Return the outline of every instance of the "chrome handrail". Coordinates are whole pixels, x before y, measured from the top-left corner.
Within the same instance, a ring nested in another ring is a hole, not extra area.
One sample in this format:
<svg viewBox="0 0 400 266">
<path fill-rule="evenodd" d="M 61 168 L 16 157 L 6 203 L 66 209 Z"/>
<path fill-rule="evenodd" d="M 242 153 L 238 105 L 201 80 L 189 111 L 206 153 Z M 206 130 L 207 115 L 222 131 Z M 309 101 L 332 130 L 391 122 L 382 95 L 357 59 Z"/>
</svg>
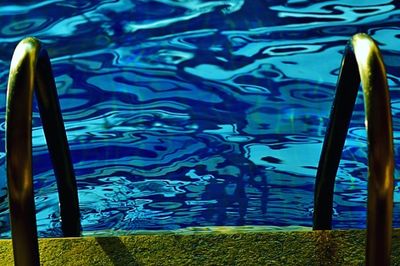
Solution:
<svg viewBox="0 0 400 266">
<path fill-rule="evenodd" d="M 365 34 L 357 34 L 352 37 L 346 48 L 337 85 L 335 98 L 331 112 L 330 119 L 322 150 L 316 178 L 314 202 L 313 230 L 327 230 L 331 229 L 332 218 L 334 182 L 353 109 L 360 81 L 362 86 L 366 118 L 366 125 L 368 140 L 368 203 L 367 226 L 366 261 L 367 265 L 390 265 L 392 230 L 393 190 L 393 169 L 394 165 L 393 150 L 391 107 L 385 68 L 381 54 L 377 45 L 372 38 Z"/>
<path fill-rule="evenodd" d="M 39 265 L 39 257 L 33 188 L 32 163 L 32 110 L 33 90 L 35 90 L 45 135 L 57 182 L 63 236 L 80 236 L 81 230 L 78 196 L 76 182 L 57 94 L 55 83 L 48 54 L 37 39 L 29 37 L 24 39 L 17 45 L 12 58 L 7 91 L 6 122 L 6 152 L 9 206 L 14 258 L 15 265 Z"/>
</svg>

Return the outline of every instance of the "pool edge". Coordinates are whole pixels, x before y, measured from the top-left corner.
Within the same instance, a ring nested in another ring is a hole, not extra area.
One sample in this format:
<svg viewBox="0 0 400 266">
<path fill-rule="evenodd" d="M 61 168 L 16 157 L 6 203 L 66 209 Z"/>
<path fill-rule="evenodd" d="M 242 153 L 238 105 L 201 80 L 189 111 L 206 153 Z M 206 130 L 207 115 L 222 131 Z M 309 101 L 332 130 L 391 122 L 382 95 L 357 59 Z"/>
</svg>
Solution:
<svg viewBox="0 0 400 266">
<path fill-rule="evenodd" d="M 105 236 L 70 238 L 40 238 L 39 243 L 41 265 L 361 265 L 365 264 L 365 244 L 366 230 L 293 231 L 236 232 L 232 230 L 228 232 L 217 232 L 185 234 L 164 233 L 158 234 L 137 234 L 126 236 Z M 13 265 L 11 240 L 2 239 L 0 243 L 0 265 Z M 400 229 L 393 229 L 392 265 L 400 265 Z"/>
</svg>

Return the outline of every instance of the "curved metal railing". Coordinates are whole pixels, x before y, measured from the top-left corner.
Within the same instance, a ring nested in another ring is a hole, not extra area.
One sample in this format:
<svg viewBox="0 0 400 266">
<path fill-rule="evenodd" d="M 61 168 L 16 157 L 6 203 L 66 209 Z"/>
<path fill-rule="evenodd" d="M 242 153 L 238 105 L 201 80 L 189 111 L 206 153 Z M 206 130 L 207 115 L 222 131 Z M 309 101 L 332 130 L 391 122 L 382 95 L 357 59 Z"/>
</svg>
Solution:
<svg viewBox="0 0 400 266">
<path fill-rule="evenodd" d="M 330 120 L 324 142 L 317 173 L 314 200 L 313 230 L 327 230 L 331 229 L 332 218 L 333 196 L 335 178 L 353 109 L 360 81 L 362 86 L 366 116 L 366 125 L 368 140 L 368 161 L 369 165 L 368 190 L 367 237 L 366 252 L 366 259 L 367 265 L 390 265 L 392 230 L 393 186 L 393 169 L 394 165 L 393 150 L 391 108 L 385 68 L 378 46 L 367 34 L 356 34 L 349 42 L 345 51 L 340 72 L 334 101 L 330 116 Z"/>
<path fill-rule="evenodd" d="M 78 198 L 76 184 L 55 84 L 48 55 L 37 39 L 29 37 L 23 40 L 18 44 L 12 59 L 7 94 L 6 136 L 7 173 L 14 257 L 15 265 L 39 265 L 39 258 L 33 189 L 32 170 L 32 101 L 34 88 L 36 93 L 45 134 L 57 181 L 60 204 L 60 212 L 64 236 L 79 236 L 81 231 Z M 364 34 L 356 34 L 350 41 L 346 48 L 339 77 L 335 98 L 317 172 L 314 205 L 314 230 L 331 229 L 334 185 L 335 178 L 360 82 L 363 89 L 366 114 L 366 123 L 368 135 L 369 163 L 367 239 L 366 259 L 368 265 L 389 265 L 391 248 L 393 195 L 393 147 L 390 103 L 385 68 L 378 47 L 372 39 Z"/>
<path fill-rule="evenodd" d="M 64 126 L 59 105 L 55 83 L 48 54 L 37 39 L 30 37 L 21 41 L 16 48 L 12 57 L 7 93 L 6 120 L 6 151 L 8 188 L 11 226 L 14 257 L 15 265 L 39 265 L 39 258 L 34 199 L 33 194 L 32 165 L 32 108 L 33 92 L 35 88 L 41 118 L 50 155 L 56 176 L 60 205 L 60 210 L 62 229 L 64 236 L 80 236 L 81 229 L 77 188 Z"/>
</svg>

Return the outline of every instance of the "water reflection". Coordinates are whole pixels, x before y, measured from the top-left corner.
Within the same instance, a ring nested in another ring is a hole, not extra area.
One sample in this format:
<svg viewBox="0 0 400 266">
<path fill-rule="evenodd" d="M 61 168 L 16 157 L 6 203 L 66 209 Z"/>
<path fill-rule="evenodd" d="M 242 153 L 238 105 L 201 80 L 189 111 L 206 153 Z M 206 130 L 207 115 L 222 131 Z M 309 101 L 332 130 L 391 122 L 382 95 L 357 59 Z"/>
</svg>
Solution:
<svg viewBox="0 0 400 266">
<path fill-rule="evenodd" d="M 311 225 L 314 178 L 344 46 L 351 35 L 361 31 L 371 34 L 380 44 L 387 67 L 392 100 L 395 144 L 398 138 L 399 111 L 398 40 L 399 4 L 393 1 L 366 1 L 347 3 L 336 1 L 260 1 L 256 0 L 212 1 L 191 0 L 187 1 L 154 0 L 148 1 L 73 1 L 63 2 L 50 0 L 37 3 L 3 1 L 0 5 L 1 24 L 0 29 L 0 83 L 5 89 L 11 55 L 17 41 L 28 35 L 34 35 L 43 40 L 51 56 L 78 182 L 84 230 L 174 229 L 191 226 L 228 225 Z M 335 200 L 334 227 L 365 228 L 366 166 L 366 144 L 363 107 L 360 93 L 338 173 Z M 36 106 L 33 121 L 33 141 L 36 200 L 40 236 L 52 236 L 59 234 L 56 188 Z M 4 188 L 0 194 L 0 237 L 9 236 Z M 0 116 L 5 114 L 5 90 L 0 92 Z M 4 147 L 4 121 L 0 121 L 0 146 Z M 0 154 L 0 169 L 5 167 L 4 150 Z M 4 187 L 5 172 L 0 170 L 0 187 Z M 394 226 L 400 215 L 395 205 Z M 399 193 L 397 188 L 394 203 L 398 204 Z"/>
</svg>

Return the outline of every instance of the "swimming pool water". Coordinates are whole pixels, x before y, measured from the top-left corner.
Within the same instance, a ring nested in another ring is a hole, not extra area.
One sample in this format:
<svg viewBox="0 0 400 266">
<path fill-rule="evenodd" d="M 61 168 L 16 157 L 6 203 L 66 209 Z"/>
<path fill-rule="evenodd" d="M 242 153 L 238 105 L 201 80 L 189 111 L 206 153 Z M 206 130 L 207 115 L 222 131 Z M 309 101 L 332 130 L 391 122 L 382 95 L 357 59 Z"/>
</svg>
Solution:
<svg viewBox="0 0 400 266">
<path fill-rule="evenodd" d="M 4 125 L 6 88 L 11 57 L 17 42 L 25 36 L 36 36 L 44 42 L 51 58 L 78 183 L 83 231 L 90 232 L 105 230 L 167 230 L 196 226 L 231 225 L 312 226 L 313 190 L 315 176 L 343 51 L 348 39 L 355 33 L 367 32 L 379 43 L 387 68 L 392 100 L 395 149 L 395 154 L 399 155 L 400 69 L 400 5 L 394 1 L 271 1 L 261 0 L 203 1 L 199 0 L 73 1 L 48 0 L 37 3 L 33 1 L 3 1 L 0 5 L 0 138 L 0 187 L 5 191 Z M 366 215 L 367 155 L 362 94 L 359 93 L 337 177 L 334 202 L 333 228 L 365 228 Z M 56 187 L 38 112 L 34 106 L 33 130 L 34 180 L 39 236 L 61 236 Z M 0 202 L 0 237 L 10 237 L 7 202 L 4 198 Z M 400 227 L 399 158 L 396 163 L 394 226 Z"/>
</svg>

